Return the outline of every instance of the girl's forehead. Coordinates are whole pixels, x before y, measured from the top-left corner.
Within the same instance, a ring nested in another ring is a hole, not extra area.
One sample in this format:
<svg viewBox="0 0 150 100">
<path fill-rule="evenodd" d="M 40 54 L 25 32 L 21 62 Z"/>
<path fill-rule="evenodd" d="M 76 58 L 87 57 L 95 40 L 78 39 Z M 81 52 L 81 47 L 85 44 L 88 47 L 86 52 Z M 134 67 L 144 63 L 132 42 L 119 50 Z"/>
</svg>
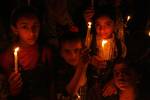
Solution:
<svg viewBox="0 0 150 100">
<path fill-rule="evenodd" d="M 101 16 L 97 18 L 96 21 L 109 21 L 113 22 L 113 21 L 110 17 L 106 16 Z"/>
<path fill-rule="evenodd" d="M 35 16 L 22 16 L 21 18 L 20 16 L 16 22 L 16 24 L 22 23 L 29 22 L 39 23 L 39 21 L 37 17 Z"/>
</svg>

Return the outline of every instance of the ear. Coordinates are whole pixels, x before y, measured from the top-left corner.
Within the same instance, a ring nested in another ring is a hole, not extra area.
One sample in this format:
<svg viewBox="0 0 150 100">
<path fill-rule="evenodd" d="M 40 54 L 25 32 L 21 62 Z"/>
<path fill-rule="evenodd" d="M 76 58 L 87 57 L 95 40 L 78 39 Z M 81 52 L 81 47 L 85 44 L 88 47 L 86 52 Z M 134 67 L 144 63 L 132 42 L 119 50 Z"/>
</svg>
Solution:
<svg viewBox="0 0 150 100">
<path fill-rule="evenodd" d="M 18 31 L 16 27 L 12 25 L 11 24 L 11 29 L 13 32 L 14 33 L 17 35 L 18 33 Z"/>
</svg>

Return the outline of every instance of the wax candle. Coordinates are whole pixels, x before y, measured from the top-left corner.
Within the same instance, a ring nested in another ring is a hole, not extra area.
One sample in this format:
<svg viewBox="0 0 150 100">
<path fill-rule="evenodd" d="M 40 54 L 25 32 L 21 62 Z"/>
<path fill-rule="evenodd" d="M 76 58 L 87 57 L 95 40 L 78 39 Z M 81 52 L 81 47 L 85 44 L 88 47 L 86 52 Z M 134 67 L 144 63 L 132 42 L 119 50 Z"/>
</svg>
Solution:
<svg viewBox="0 0 150 100">
<path fill-rule="evenodd" d="M 14 60 L 15 72 L 18 72 L 18 55 L 19 47 L 16 47 L 14 50 Z"/>
</svg>

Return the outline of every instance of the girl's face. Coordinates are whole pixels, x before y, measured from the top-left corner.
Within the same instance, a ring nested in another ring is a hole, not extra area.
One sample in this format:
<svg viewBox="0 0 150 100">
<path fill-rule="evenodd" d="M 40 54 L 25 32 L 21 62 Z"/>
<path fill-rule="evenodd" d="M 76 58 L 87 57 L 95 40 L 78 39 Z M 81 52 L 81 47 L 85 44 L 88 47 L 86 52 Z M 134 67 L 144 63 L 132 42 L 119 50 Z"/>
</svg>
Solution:
<svg viewBox="0 0 150 100">
<path fill-rule="evenodd" d="M 126 65 L 122 64 L 116 64 L 114 68 L 114 80 L 117 87 L 121 90 L 125 90 L 132 86 L 133 86 L 133 85 L 135 82 L 135 77 L 136 79 L 135 72 L 134 71 L 128 68 L 127 67 Z"/>
<path fill-rule="evenodd" d="M 82 47 L 82 45 L 80 40 L 76 40 L 78 41 L 72 41 L 68 42 L 68 41 L 62 43 L 61 46 L 61 50 L 60 51 L 61 55 L 67 63 L 73 66 L 76 66 L 78 63 L 80 59 L 80 55 L 82 54 L 80 54 Z"/>
<path fill-rule="evenodd" d="M 32 45 L 36 43 L 39 33 L 40 29 L 40 24 L 38 18 L 35 16 L 23 16 L 21 17 L 17 20 L 16 25 L 13 30 L 19 37 L 19 41 L 25 45 Z"/>
<path fill-rule="evenodd" d="M 96 31 L 97 35 L 104 39 L 107 39 L 112 37 L 114 30 L 114 23 L 112 19 L 111 19 L 107 16 L 102 16 L 98 18 L 97 18 L 95 22 Z"/>
</svg>

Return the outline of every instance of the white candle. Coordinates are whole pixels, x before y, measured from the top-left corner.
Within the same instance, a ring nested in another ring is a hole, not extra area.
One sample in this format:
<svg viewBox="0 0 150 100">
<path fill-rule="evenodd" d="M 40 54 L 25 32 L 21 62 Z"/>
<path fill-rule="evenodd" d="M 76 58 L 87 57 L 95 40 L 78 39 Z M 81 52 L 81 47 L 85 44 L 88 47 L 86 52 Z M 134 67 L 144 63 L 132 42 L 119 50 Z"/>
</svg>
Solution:
<svg viewBox="0 0 150 100">
<path fill-rule="evenodd" d="M 102 48 L 104 48 L 105 44 L 106 46 L 107 41 L 108 40 L 102 40 Z"/>
<path fill-rule="evenodd" d="M 131 16 L 127 16 L 127 23 L 131 18 Z"/>
<path fill-rule="evenodd" d="M 107 53 L 108 51 L 106 49 L 105 45 L 106 45 L 108 41 L 106 40 L 102 40 L 102 54 L 104 59 L 106 60 L 107 58 Z"/>
<path fill-rule="evenodd" d="M 88 22 L 88 27 L 86 36 L 85 45 L 88 49 L 89 48 L 91 43 L 92 37 L 90 33 L 91 32 L 91 28 L 92 22 Z"/>
<path fill-rule="evenodd" d="M 14 60 L 15 72 L 18 72 L 18 55 L 19 47 L 16 47 L 14 50 Z"/>
</svg>

